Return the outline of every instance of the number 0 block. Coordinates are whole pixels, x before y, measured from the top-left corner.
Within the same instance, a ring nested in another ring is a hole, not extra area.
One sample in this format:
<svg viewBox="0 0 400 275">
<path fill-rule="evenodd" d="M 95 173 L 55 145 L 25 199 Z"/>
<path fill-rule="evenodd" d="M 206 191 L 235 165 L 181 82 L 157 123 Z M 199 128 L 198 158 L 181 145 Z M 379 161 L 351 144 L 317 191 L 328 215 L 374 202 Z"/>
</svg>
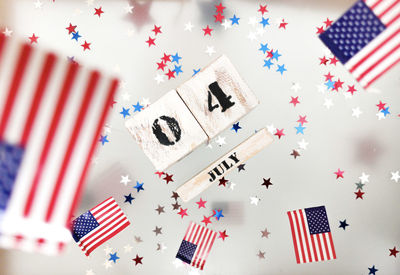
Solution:
<svg viewBox="0 0 400 275">
<path fill-rule="evenodd" d="M 210 139 L 214 137 L 223 130 L 230 126 L 246 114 L 259 103 L 258 99 L 254 95 L 226 56 L 224 54 L 192 78 L 177 88 L 179 94 Z"/>
<path fill-rule="evenodd" d="M 144 152 L 151 161 L 157 170 L 163 171 L 171 165 L 185 156 L 207 140 L 207 136 L 175 90 L 172 90 L 158 100 L 126 122 L 125 125 Z"/>
</svg>

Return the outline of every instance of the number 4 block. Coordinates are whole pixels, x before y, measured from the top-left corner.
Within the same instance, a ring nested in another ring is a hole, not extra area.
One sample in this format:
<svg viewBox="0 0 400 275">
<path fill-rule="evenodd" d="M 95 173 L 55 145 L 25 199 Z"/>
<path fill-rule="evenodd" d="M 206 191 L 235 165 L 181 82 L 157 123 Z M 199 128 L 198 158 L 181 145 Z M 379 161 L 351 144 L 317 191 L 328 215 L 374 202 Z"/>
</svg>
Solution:
<svg viewBox="0 0 400 275">
<path fill-rule="evenodd" d="M 214 137 L 238 120 L 256 106 L 260 103 L 226 56 L 224 54 L 192 78 L 176 89 L 178 93 L 210 139 Z"/>
</svg>

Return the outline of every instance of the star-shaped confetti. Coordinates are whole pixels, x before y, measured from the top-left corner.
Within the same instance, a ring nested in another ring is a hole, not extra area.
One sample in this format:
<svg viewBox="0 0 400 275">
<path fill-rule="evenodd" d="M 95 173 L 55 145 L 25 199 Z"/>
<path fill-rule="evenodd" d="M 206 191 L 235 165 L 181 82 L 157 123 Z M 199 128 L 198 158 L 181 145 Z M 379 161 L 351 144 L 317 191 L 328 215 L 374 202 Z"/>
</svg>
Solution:
<svg viewBox="0 0 400 275">
<path fill-rule="evenodd" d="M 161 213 L 165 213 L 164 208 L 163 206 L 158 205 L 158 207 L 154 210 L 157 211 L 160 216 Z"/>
<path fill-rule="evenodd" d="M 203 201 L 201 197 L 200 200 L 197 202 L 195 203 L 198 204 L 198 208 L 200 209 L 201 208 L 205 208 L 205 205 L 207 201 Z"/>
<path fill-rule="evenodd" d="M 211 217 L 213 216 L 207 217 L 203 215 L 203 220 L 200 222 L 203 222 L 205 225 L 206 227 L 209 223 L 213 223 L 211 221 Z"/>
<path fill-rule="evenodd" d="M 223 210 L 221 209 L 217 210 L 213 210 L 214 213 L 213 216 L 214 217 L 218 220 L 222 217 L 224 217 L 223 213 L 222 215 Z"/>
<path fill-rule="evenodd" d="M 214 30 L 208 27 L 210 26 L 208 24 L 207 27 L 203 29 L 204 33 L 204 36 L 208 35 L 211 36 L 211 32 Z"/>
<path fill-rule="evenodd" d="M 136 257 L 133 259 L 131 259 L 135 262 L 135 266 L 139 264 L 142 264 L 142 261 L 143 257 L 139 257 L 136 253 Z"/>
<path fill-rule="evenodd" d="M 165 177 L 162 179 L 166 181 L 166 185 L 167 184 L 170 182 L 174 182 L 173 178 L 172 180 L 173 175 L 171 173 L 171 175 L 167 173 L 165 173 Z"/>
<path fill-rule="evenodd" d="M 120 183 L 123 183 L 126 187 L 128 183 L 132 181 L 129 179 L 129 175 L 123 176 L 121 174 L 121 178 Z"/>
<path fill-rule="evenodd" d="M 354 184 L 356 184 L 356 189 L 363 190 L 363 186 L 366 184 L 363 184 L 361 181 Z"/>
<path fill-rule="evenodd" d="M 162 229 L 162 227 L 157 227 L 156 225 L 156 227 L 153 231 L 156 235 L 156 236 L 163 233 L 161 231 Z"/>
<path fill-rule="evenodd" d="M 132 187 L 138 190 L 137 191 L 139 194 L 140 190 L 144 190 L 143 186 L 145 184 L 143 183 L 139 183 L 137 180 L 136 185 L 137 186 Z"/>
<path fill-rule="evenodd" d="M 336 175 L 336 179 L 343 178 L 344 178 L 343 173 L 345 172 L 339 169 L 335 172 L 333 173 Z"/>
<path fill-rule="evenodd" d="M 296 107 L 296 105 L 300 103 L 298 99 L 298 95 L 297 97 L 291 97 L 291 101 L 288 103 L 293 104 L 294 107 Z"/>
<path fill-rule="evenodd" d="M 283 133 L 284 129 L 276 129 L 276 131 L 274 135 L 278 136 L 279 139 L 282 139 L 280 138 L 286 134 Z"/>
<path fill-rule="evenodd" d="M 231 129 L 232 130 L 233 130 L 237 133 L 239 129 L 241 129 L 243 128 L 239 126 L 239 122 L 238 122 L 234 124 L 233 125 Z"/>
<path fill-rule="evenodd" d="M 98 17 L 100 17 L 102 13 L 103 15 L 104 11 L 103 12 L 101 5 L 99 8 L 95 8 L 95 12 L 94 15 L 98 15 Z"/>
<path fill-rule="evenodd" d="M 258 258 L 261 259 L 265 259 L 265 252 L 259 251 L 257 255 Z"/>
<path fill-rule="evenodd" d="M 250 204 L 253 204 L 257 206 L 259 201 L 261 200 L 256 196 L 253 197 L 250 197 Z"/>
<path fill-rule="evenodd" d="M 38 41 L 37 41 L 39 37 L 37 36 L 33 33 L 31 37 L 29 37 L 29 39 L 31 44 L 36 43 L 38 43 Z"/>
<path fill-rule="evenodd" d="M 222 238 L 223 242 L 227 236 L 228 237 L 227 233 L 226 235 L 226 230 L 222 231 L 219 231 L 219 235 L 218 238 Z"/>
<path fill-rule="evenodd" d="M 179 194 L 173 191 L 172 194 L 171 198 L 175 199 L 176 201 L 179 197 Z"/>
<path fill-rule="evenodd" d="M 109 136 L 105 135 L 104 137 L 102 134 L 99 141 L 103 144 L 101 145 L 104 146 L 104 144 L 109 142 L 110 141 L 106 138 Z"/>
<path fill-rule="evenodd" d="M 219 186 L 222 185 L 225 187 L 226 187 L 226 183 L 228 183 L 228 179 L 227 181 L 223 176 L 220 180 L 219 178 L 219 185 L 218 183 Z"/>
<path fill-rule="evenodd" d="M 109 257 L 110 255 L 109 261 L 113 261 L 115 264 L 117 260 L 121 258 L 117 256 L 117 252 L 116 252 L 112 254 L 110 252 Z"/>
<path fill-rule="evenodd" d="M 294 160 L 295 159 L 300 156 L 300 153 L 296 150 L 293 149 L 291 154 L 289 155 L 293 156 Z"/>
<path fill-rule="evenodd" d="M 395 246 L 393 249 L 389 249 L 390 253 L 391 254 L 388 256 L 392 256 L 397 257 L 397 253 L 399 253 L 399 252 L 396 248 Z"/>
<path fill-rule="evenodd" d="M 264 177 L 263 179 L 263 183 L 261 185 L 266 187 L 267 190 L 269 186 L 274 184 L 271 182 L 271 178 L 265 179 Z"/>
<path fill-rule="evenodd" d="M 129 195 L 124 195 L 125 199 L 124 203 L 125 202 L 126 203 L 129 202 L 127 203 L 132 204 L 132 200 L 134 200 L 134 199 L 131 194 L 130 192 Z"/>
<path fill-rule="evenodd" d="M 269 233 L 266 227 L 265 229 L 261 231 L 262 236 L 261 237 L 261 238 L 266 237 L 264 238 L 268 238 L 270 234 L 270 231 Z"/>
<path fill-rule="evenodd" d="M 346 219 L 342 221 L 338 221 L 340 222 L 339 228 L 343 228 L 344 231 L 348 225 L 349 227 L 349 225 L 346 221 Z"/>
<path fill-rule="evenodd" d="M 181 218 L 184 218 L 184 216 L 188 216 L 187 211 L 189 209 L 186 209 L 180 208 L 180 210 L 177 214 L 181 216 Z"/>
<path fill-rule="evenodd" d="M 356 195 L 356 199 L 363 199 L 363 195 L 366 193 L 361 191 L 361 190 L 357 190 L 359 191 L 353 193 Z"/>
<path fill-rule="evenodd" d="M 399 181 L 400 177 L 400 171 L 394 171 L 396 172 L 391 172 L 391 180 L 395 181 L 397 183 Z"/>
<path fill-rule="evenodd" d="M 375 275 L 378 270 L 378 269 L 375 268 L 375 266 L 374 264 L 371 268 L 367 268 L 369 269 L 369 273 L 367 274 L 372 275 L 370 274 Z"/>
</svg>

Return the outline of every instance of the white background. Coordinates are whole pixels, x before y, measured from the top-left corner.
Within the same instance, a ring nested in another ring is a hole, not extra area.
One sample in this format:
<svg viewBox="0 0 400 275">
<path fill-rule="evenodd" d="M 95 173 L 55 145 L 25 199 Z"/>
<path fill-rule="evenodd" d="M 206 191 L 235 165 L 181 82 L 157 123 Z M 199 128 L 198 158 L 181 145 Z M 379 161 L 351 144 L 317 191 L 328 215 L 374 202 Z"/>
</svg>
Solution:
<svg viewBox="0 0 400 275">
<path fill-rule="evenodd" d="M 320 93 L 317 88 L 328 71 L 345 82 L 345 87 L 356 83 L 342 65 L 319 66 L 319 58 L 326 54 L 326 50 L 315 34 L 317 26 L 322 26 L 327 17 L 335 20 L 352 5 L 353 1 L 321 1 L 315 0 L 267 1 L 271 25 L 253 41 L 247 38 L 250 32 L 256 32 L 261 25 L 254 26 L 247 24 L 251 16 L 260 22 L 259 1 L 224 1 L 226 17 L 239 16 L 240 25 L 227 30 L 213 23 L 217 1 L 155 1 L 150 4 L 148 19 L 140 26 L 139 4 L 134 3 L 133 13 L 128 19 L 125 11 L 126 1 L 95 1 L 91 7 L 83 1 L 42 0 L 44 7 L 35 10 L 34 1 L 10 1 L 1 5 L 2 22 L 25 39 L 35 33 L 39 38 L 39 45 L 57 50 L 62 56 L 75 56 L 76 60 L 99 67 L 104 71 L 119 74 L 124 82 L 109 119 L 109 143 L 99 148 L 77 216 L 112 195 L 125 211 L 132 225 L 107 243 L 121 258 L 107 270 L 103 264 L 108 257 L 101 246 L 87 259 L 72 240 L 65 253 L 57 258 L 12 251 L 0 251 L 0 274 L 84 274 L 91 268 L 95 274 L 185 274 L 191 271 L 186 267 L 175 268 L 173 261 L 189 221 L 199 222 L 215 208 L 222 208 L 225 217 L 211 225 L 212 230 L 227 230 L 228 239 L 216 241 L 205 266 L 204 274 L 368 274 L 368 267 L 375 265 L 379 274 L 400 274 L 400 259 L 389 256 L 389 248 L 400 247 L 399 184 L 390 179 L 392 172 L 400 169 L 400 117 L 400 65 L 366 91 L 356 84 L 358 90 L 352 99 L 345 98 L 345 91 Z M 228 143 L 220 147 L 213 141 L 211 150 L 205 144 L 166 172 L 174 174 L 174 182 L 167 185 L 154 174 L 155 170 L 124 127 L 124 121 L 119 112 L 137 102 L 147 98 L 152 102 L 191 77 L 194 69 L 204 67 L 220 54 L 226 54 L 262 103 L 240 121 L 241 130 L 237 134 L 229 129 L 221 133 Z M 183 219 L 172 210 L 171 192 L 203 168 L 260 128 L 271 124 L 284 131 L 285 135 L 246 163 L 245 171 L 234 171 L 226 177 L 236 184 L 234 190 L 214 185 L 200 196 L 207 201 L 207 209 L 197 209 L 196 199 L 182 206 L 188 209 L 189 216 Z M 297 265 L 286 211 L 320 205 L 326 206 L 338 260 Z M 164 52 L 182 56 L 183 74 L 159 85 L 154 81 L 156 66 Z M 276 71 L 263 68 L 263 54 L 259 51 L 260 43 L 265 43 L 282 54 L 278 61 L 288 69 L 282 76 Z M 70 39 L 65 28 L 70 24 L 77 25 L 83 41 L 92 42 L 91 51 L 83 52 L 79 45 Z M 355 200 L 355 184 L 363 171 L 370 176 L 364 188 L 364 200 Z M 379 100 L 388 103 L 392 114 L 380 122 L 376 116 Z M 162 34 L 157 35 L 155 47 L 148 48 L 146 41 L 154 24 L 162 26 Z M 304 136 L 309 145 L 295 161 L 290 154 Z M 298 115 L 307 115 L 305 135 L 296 135 Z M 275 22 L 283 17 L 288 24 L 286 30 L 278 29 Z M 208 24 L 214 29 L 211 37 L 204 37 L 202 29 Z M 132 187 L 137 180 L 144 183 L 144 191 L 137 193 Z M 121 175 L 128 175 L 132 181 L 127 187 L 120 183 Z M 124 196 L 130 193 L 136 198 L 132 205 L 124 203 Z M 273 185 L 267 190 L 261 184 L 264 178 L 271 178 Z M 138 254 L 143 257 L 143 265 L 135 266 L 132 260 Z M 334 173 L 339 168 L 345 171 L 343 179 L 336 180 Z M 210 57 L 205 52 L 207 46 L 214 46 L 217 53 Z M 363 112 L 359 118 L 352 117 L 352 109 L 358 107 Z M 289 96 L 298 96 L 301 103 L 294 108 Z M 160 203 L 167 212 L 159 216 L 154 210 Z M 184 31 L 184 24 L 190 21 L 194 25 L 193 32 Z M 105 12 L 100 18 L 92 14 L 100 5 Z M 345 218 L 350 225 L 345 231 L 337 226 Z M 329 109 L 323 106 L 325 98 L 332 99 L 334 105 Z M 251 195 L 261 199 L 257 206 L 249 204 Z M 271 234 L 269 238 L 261 238 L 261 231 L 267 227 Z M 289 88 L 296 82 L 303 88 L 296 93 Z M 164 252 L 156 251 L 157 243 L 163 243 L 167 248 Z M 164 234 L 156 236 L 152 231 L 157 225 Z M 259 250 L 266 252 L 266 260 L 256 256 Z M 130 253 L 124 253 L 126 243 L 134 247 Z M 144 242 L 136 243 L 133 236 L 140 236 Z M 130 100 L 124 100 L 122 94 L 130 94 Z"/>
</svg>

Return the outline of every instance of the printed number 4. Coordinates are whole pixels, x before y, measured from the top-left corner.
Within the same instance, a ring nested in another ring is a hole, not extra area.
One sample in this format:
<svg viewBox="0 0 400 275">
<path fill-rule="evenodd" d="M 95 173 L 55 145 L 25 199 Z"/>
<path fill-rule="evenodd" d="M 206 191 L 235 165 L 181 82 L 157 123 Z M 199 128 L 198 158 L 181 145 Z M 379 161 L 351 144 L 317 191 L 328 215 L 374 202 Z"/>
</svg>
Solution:
<svg viewBox="0 0 400 275">
<path fill-rule="evenodd" d="M 218 101 L 221 106 L 221 112 L 224 112 L 235 104 L 236 103 L 231 101 L 231 96 L 227 96 L 222 90 L 217 82 L 213 82 L 207 87 L 209 87 L 208 96 L 208 108 L 210 112 L 219 107 L 219 105 L 218 104 L 212 105 L 212 94 L 216 97 Z"/>
</svg>

